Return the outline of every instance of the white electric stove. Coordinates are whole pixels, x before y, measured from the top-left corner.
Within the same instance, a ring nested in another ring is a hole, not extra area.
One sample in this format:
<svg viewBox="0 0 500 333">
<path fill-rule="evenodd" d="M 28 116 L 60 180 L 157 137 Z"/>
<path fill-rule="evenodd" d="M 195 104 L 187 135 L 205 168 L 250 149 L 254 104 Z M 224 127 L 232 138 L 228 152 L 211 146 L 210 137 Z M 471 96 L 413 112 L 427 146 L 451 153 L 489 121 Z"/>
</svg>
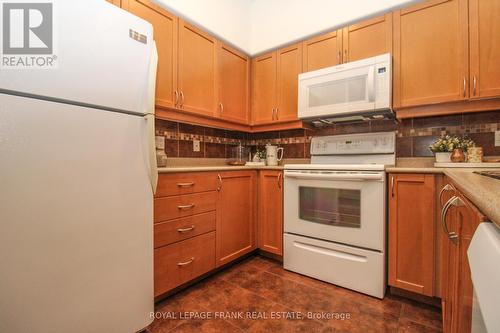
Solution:
<svg viewBox="0 0 500 333">
<path fill-rule="evenodd" d="M 313 138 L 311 144 L 311 164 L 285 165 L 284 206 L 284 268 L 296 272 L 380 298 L 384 297 L 386 286 L 386 181 L 385 166 L 395 165 L 395 132 L 390 132 L 318 137 Z"/>
</svg>

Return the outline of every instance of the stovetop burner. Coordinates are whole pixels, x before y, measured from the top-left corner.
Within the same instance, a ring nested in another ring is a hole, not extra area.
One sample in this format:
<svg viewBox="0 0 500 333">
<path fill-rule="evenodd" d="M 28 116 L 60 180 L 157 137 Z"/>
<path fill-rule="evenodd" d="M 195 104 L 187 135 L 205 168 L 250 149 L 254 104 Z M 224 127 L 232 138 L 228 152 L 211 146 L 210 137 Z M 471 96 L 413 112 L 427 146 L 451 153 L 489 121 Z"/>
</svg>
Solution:
<svg viewBox="0 0 500 333">
<path fill-rule="evenodd" d="M 474 173 L 487 177 L 489 177 L 495 179 L 500 180 L 500 171 L 475 171 Z"/>
</svg>

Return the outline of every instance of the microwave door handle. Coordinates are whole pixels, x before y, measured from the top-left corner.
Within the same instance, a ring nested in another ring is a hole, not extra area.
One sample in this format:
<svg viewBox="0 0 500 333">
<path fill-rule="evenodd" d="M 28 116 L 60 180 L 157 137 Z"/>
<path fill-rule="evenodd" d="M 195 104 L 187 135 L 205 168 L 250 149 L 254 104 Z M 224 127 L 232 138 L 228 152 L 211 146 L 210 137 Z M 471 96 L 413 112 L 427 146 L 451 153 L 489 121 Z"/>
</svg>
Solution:
<svg viewBox="0 0 500 333">
<path fill-rule="evenodd" d="M 368 98 L 368 102 L 374 102 L 375 100 L 374 92 L 375 90 L 375 66 L 370 66 L 368 71 L 367 88 Z"/>
<path fill-rule="evenodd" d="M 295 172 L 285 172 L 285 178 L 307 179 L 326 180 L 342 180 L 352 181 L 375 180 L 383 180 L 384 176 L 381 174 L 323 174 L 317 173 L 319 174 L 314 174 Z"/>
</svg>

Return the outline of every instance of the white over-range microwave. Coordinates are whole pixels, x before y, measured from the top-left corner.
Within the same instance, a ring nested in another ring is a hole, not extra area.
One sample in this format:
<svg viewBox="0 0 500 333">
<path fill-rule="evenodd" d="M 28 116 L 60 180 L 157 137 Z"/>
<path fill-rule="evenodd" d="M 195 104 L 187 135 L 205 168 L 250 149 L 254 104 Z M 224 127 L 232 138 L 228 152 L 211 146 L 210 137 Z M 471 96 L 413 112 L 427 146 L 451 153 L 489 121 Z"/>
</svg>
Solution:
<svg viewBox="0 0 500 333">
<path fill-rule="evenodd" d="M 299 88 L 298 113 L 300 119 L 325 122 L 335 122 L 374 119 L 384 118 L 392 115 L 392 63 L 390 53 L 378 56 L 305 73 L 299 75 Z"/>
</svg>

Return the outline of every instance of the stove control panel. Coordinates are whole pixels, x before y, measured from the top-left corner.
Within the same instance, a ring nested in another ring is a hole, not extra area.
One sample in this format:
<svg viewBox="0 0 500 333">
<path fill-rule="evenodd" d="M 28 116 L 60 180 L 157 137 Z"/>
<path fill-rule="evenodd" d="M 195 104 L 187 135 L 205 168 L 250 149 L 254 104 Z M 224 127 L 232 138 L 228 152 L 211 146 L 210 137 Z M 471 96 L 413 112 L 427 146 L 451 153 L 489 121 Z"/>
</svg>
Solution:
<svg viewBox="0 0 500 333">
<path fill-rule="evenodd" d="M 395 151 L 395 132 L 385 132 L 383 133 L 376 133 L 360 134 L 344 135 L 320 137 L 313 137 L 311 144 L 311 155 L 346 155 L 381 154 L 393 154 Z"/>
</svg>

